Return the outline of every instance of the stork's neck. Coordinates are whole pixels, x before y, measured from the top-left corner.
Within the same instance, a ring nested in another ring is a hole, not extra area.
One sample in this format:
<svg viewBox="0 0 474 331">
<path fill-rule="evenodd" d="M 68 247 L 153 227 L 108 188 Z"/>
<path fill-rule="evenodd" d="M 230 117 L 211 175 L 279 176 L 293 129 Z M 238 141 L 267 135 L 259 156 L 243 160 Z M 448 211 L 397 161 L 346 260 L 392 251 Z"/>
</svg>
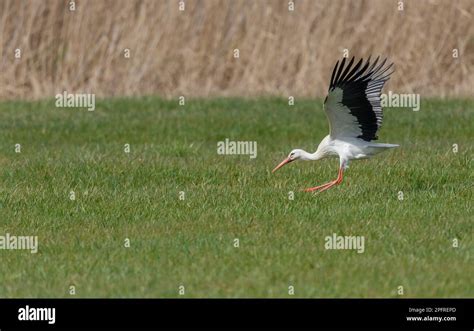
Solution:
<svg viewBox="0 0 474 331">
<path fill-rule="evenodd" d="M 322 159 L 324 156 L 319 149 L 317 151 L 313 153 L 309 153 L 303 150 L 301 159 L 303 160 L 310 161 Z"/>
</svg>

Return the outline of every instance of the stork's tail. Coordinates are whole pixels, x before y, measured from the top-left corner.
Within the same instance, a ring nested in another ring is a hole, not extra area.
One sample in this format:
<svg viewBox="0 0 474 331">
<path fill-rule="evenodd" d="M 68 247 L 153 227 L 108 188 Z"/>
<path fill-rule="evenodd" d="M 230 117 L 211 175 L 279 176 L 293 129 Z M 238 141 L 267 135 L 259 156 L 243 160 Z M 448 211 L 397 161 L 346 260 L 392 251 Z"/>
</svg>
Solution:
<svg viewBox="0 0 474 331">
<path fill-rule="evenodd" d="M 380 143 L 379 143 L 374 143 L 370 145 L 370 147 L 383 148 L 395 148 L 400 146 L 397 144 Z"/>
<path fill-rule="evenodd" d="M 371 145 L 370 143 L 369 153 L 373 155 L 375 155 L 392 148 L 398 147 L 400 146 L 396 144 L 380 143 L 372 143 Z"/>
</svg>

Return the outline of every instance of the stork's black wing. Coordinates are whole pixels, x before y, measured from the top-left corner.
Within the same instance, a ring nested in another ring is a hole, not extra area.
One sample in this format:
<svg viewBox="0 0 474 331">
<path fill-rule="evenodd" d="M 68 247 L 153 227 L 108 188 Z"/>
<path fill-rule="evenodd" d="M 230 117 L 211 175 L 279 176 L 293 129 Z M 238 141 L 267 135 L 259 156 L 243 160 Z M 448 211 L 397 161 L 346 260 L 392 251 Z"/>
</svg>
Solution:
<svg viewBox="0 0 474 331">
<path fill-rule="evenodd" d="M 365 62 L 361 59 L 358 63 L 354 65 L 354 57 L 346 64 L 346 58 L 343 59 L 341 63 L 337 62 L 332 73 L 328 94 L 325 101 L 324 106 L 330 125 L 330 134 L 332 138 L 345 137 L 356 137 L 368 141 L 377 140 L 377 131 L 381 126 L 383 116 L 380 97 L 383 86 L 393 71 L 389 71 L 393 64 L 385 65 L 386 59 L 379 64 L 379 57 L 371 65 L 370 58 Z"/>
</svg>

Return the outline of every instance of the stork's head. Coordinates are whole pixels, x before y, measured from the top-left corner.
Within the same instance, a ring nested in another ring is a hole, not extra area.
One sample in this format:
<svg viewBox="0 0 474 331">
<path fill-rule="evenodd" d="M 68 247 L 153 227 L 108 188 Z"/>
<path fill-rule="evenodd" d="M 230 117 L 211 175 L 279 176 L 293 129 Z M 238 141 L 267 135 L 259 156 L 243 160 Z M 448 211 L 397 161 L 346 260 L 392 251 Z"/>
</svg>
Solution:
<svg viewBox="0 0 474 331">
<path fill-rule="evenodd" d="M 287 158 L 283 160 L 280 164 L 275 167 L 272 172 L 273 173 L 285 165 L 296 160 L 303 159 L 304 151 L 300 149 L 293 149 L 289 154 Z"/>
</svg>

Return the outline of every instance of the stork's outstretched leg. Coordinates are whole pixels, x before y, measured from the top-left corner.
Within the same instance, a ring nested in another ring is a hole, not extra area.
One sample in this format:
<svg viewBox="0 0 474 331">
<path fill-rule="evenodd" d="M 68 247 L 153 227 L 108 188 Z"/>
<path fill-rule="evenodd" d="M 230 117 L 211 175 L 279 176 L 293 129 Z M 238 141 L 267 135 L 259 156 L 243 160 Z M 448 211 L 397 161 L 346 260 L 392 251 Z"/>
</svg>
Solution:
<svg viewBox="0 0 474 331">
<path fill-rule="evenodd" d="M 334 180 L 319 186 L 314 187 L 306 189 L 305 192 L 312 192 L 317 190 L 321 190 L 318 192 L 322 192 L 332 187 L 332 186 L 337 185 L 341 183 L 343 179 L 343 174 L 344 168 L 342 165 L 339 169 L 337 178 Z"/>
</svg>

